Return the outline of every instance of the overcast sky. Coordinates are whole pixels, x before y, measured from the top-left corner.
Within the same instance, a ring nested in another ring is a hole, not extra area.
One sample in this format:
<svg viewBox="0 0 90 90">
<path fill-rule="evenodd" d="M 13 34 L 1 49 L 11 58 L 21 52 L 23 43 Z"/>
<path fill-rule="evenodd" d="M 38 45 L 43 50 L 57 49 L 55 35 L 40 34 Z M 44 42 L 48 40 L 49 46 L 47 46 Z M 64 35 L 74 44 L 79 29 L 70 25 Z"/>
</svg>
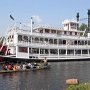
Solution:
<svg viewBox="0 0 90 90">
<path fill-rule="evenodd" d="M 28 22 L 29 24 L 31 16 L 34 16 L 38 22 L 39 23 L 40 23 L 53 26 L 61 26 L 63 20 L 67 19 L 71 19 L 76 18 L 76 13 L 79 12 L 80 14 L 80 18 L 87 18 L 87 10 L 90 9 L 90 0 L 0 0 L 0 35 L 2 35 L 6 32 L 8 27 L 12 25 L 16 22 Z M 14 18 L 15 19 L 14 21 L 10 19 L 9 15 L 11 14 Z"/>
</svg>

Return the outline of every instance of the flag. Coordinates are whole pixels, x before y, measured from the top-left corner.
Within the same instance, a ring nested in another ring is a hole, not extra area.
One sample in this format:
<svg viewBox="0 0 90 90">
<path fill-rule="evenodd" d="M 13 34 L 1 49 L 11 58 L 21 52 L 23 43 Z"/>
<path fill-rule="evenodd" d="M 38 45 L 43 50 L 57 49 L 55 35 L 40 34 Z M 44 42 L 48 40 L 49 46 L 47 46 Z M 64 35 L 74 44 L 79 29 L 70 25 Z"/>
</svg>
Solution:
<svg viewBox="0 0 90 90">
<path fill-rule="evenodd" d="M 11 14 L 10 13 L 10 17 L 13 21 L 14 20 L 14 16 L 13 18 Z"/>
</svg>

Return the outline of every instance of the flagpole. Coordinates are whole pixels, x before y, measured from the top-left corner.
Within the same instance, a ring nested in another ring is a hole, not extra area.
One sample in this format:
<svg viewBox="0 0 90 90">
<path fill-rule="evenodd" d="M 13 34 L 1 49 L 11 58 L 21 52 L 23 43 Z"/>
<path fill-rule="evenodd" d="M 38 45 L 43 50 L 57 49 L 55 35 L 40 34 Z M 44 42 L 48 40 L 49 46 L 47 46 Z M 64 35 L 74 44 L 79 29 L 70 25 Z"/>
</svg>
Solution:
<svg viewBox="0 0 90 90">
<path fill-rule="evenodd" d="M 32 33 L 32 28 L 33 30 L 32 21 L 33 17 L 31 17 L 31 35 Z"/>
<path fill-rule="evenodd" d="M 20 23 L 20 27 L 19 27 L 21 31 L 21 21 Z"/>
</svg>

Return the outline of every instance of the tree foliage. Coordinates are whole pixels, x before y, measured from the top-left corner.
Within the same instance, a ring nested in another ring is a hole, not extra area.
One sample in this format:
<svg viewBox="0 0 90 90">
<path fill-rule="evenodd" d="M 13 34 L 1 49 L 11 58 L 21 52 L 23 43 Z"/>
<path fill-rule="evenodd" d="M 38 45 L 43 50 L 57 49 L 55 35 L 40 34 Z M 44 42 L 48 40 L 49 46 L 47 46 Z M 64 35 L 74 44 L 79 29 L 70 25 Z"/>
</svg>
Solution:
<svg viewBox="0 0 90 90">
<path fill-rule="evenodd" d="M 87 25 L 84 23 L 82 23 L 79 28 L 79 30 L 84 31 L 86 28 L 87 30 Z"/>
<path fill-rule="evenodd" d="M 90 90 L 90 82 L 86 82 L 88 83 L 83 83 L 76 85 L 69 85 L 66 90 Z"/>
<path fill-rule="evenodd" d="M 82 37 L 83 33 L 84 33 L 84 36 L 87 36 L 88 29 L 87 24 L 83 23 L 82 23 L 79 28 L 80 31 L 86 31 L 82 33 L 80 34 Z"/>
</svg>

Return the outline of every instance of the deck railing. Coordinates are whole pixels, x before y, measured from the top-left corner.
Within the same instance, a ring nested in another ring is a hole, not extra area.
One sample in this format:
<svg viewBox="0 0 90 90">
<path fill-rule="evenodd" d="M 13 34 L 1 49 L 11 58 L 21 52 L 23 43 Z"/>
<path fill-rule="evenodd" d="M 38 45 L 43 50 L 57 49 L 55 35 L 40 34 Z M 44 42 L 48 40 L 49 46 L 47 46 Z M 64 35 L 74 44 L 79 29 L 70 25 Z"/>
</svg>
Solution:
<svg viewBox="0 0 90 90">
<path fill-rule="evenodd" d="M 90 57 L 88 54 L 82 54 L 84 55 L 78 54 L 74 55 L 70 54 L 67 55 L 63 54 L 65 55 L 59 54 L 61 55 L 53 54 L 49 54 L 51 55 L 45 54 L 39 54 L 41 55 L 37 54 L 30 54 L 31 57 L 34 58 L 44 59 L 46 57 L 48 59 L 69 59 L 67 58 L 71 59 L 70 58 L 74 59 L 79 58 L 86 58 Z"/>
</svg>

